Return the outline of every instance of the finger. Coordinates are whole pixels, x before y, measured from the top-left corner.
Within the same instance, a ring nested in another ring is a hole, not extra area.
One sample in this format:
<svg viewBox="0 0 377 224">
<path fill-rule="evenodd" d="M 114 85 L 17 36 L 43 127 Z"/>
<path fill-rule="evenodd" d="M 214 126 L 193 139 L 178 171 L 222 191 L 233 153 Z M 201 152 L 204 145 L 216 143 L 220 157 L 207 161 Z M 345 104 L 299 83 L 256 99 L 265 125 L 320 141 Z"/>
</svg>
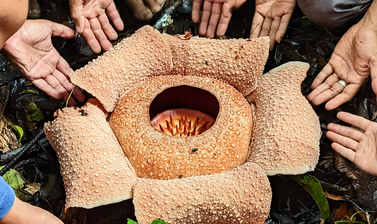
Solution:
<svg viewBox="0 0 377 224">
<path fill-rule="evenodd" d="M 373 91 L 375 94 L 376 96 L 377 94 L 377 77 L 375 77 L 371 76 L 372 80 L 371 84 Z"/>
<path fill-rule="evenodd" d="M 146 3 L 149 7 L 152 12 L 153 14 L 154 12 L 154 14 L 159 12 L 161 10 L 161 6 L 158 4 L 157 4 L 155 0 L 145 0 Z"/>
<path fill-rule="evenodd" d="M 232 5 L 231 8 L 234 9 L 238 9 L 248 0 L 235 0 Z"/>
<path fill-rule="evenodd" d="M 106 13 L 109 18 L 112 22 L 118 31 L 122 31 L 124 28 L 124 24 L 122 20 L 114 2 L 112 2 L 106 9 Z"/>
<path fill-rule="evenodd" d="M 117 32 L 116 32 L 110 24 L 107 16 L 105 15 L 107 14 L 102 14 L 97 17 L 103 32 L 104 32 L 108 39 L 112 40 L 116 40 L 118 36 Z"/>
<path fill-rule="evenodd" d="M 217 25 L 219 22 L 220 17 L 222 10 L 222 3 L 213 3 L 212 6 L 212 12 L 210 18 L 209 24 L 207 28 L 206 37 L 209 38 L 214 38 L 215 33 L 217 26 Z"/>
<path fill-rule="evenodd" d="M 37 79 L 32 81 L 33 84 L 39 89 L 43 91 L 48 95 L 56 99 L 62 99 L 63 97 L 64 96 L 68 94 L 65 90 L 60 84 L 58 80 L 52 75 L 48 75 L 45 79 Z"/>
<path fill-rule="evenodd" d="M 261 32 L 259 36 L 269 36 L 269 34 L 271 27 L 272 23 L 272 19 L 270 18 L 265 18 L 263 24 L 262 23 L 262 28 Z"/>
<path fill-rule="evenodd" d="M 340 105 L 342 105 L 338 103 L 341 103 L 341 99 L 345 99 L 347 94 L 341 91 L 345 88 L 342 85 L 336 82 L 329 89 L 325 90 L 316 96 L 311 102 L 315 105 L 319 105 L 327 101 L 332 100 L 331 104 L 329 101 L 326 105 L 326 109 L 328 110 L 330 110 L 334 109 Z"/>
<path fill-rule="evenodd" d="M 69 4 L 71 17 L 75 23 L 76 29 L 77 32 L 82 33 L 85 26 L 85 19 L 82 15 L 83 6 L 80 1 L 73 0 L 69 0 Z"/>
<path fill-rule="evenodd" d="M 228 27 L 232 14 L 232 9 L 229 5 L 228 3 L 224 3 L 222 9 L 222 11 L 219 23 L 217 29 L 216 35 L 219 37 L 225 35 L 225 33 Z"/>
<path fill-rule="evenodd" d="M 58 88 L 63 87 L 66 92 L 70 92 L 75 86 L 71 83 L 68 81 L 67 77 L 60 72 L 60 71 L 57 70 L 52 73 L 52 74 L 56 79 L 59 83 L 55 85 L 58 86 L 59 86 Z"/>
<path fill-rule="evenodd" d="M 192 19 L 194 23 L 198 23 L 199 21 L 200 15 L 200 11 L 202 4 L 203 1 L 201 0 L 195 0 L 193 1 L 192 14 Z"/>
<path fill-rule="evenodd" d="M 364 134 L 360 131 L 354 128 L 341 125 L 332 123 L 329 123 L 327 126 L 328 130 L 334 133 L 336 133 L 340 135 L 354 139 L 354 140 L 359 142 L 361 139 L 363 135 Z"/>
<path fill-rule="evenodd" d="M 262 25 L 264 21 L 264 17 L 258 13 L 255 13 L 253 18 L 252 23 L 250 34 L 250 38 L 256 38 L 260 36 L 260 33 L 262 29 Z"/>
<path fill-rule="evenodd" d="M 50 25 L 52 32 L 52 36 L 66 38 L 74 38 L 76 34 L 76 32 L 72 29 L 64 25 L 57 23 L 46 20 L 46 22 Z"/>
<path fill-rule="evenodd" d="M 84 31 L 83 30 L 82 34 L 85 38 L 88 44 L 95 53 L 100 53 L 101 51 L 101 47 L 95 36 L 93 32 L 90 28 L 90 25 L 88 20 L 86 20 L 86 25 Z"/>
<path fill-rule="evenodd" d="M 280 43 L 280 42 L 283 38 L 285 34 L 289 23 L 291 18 L 292 14 L 287 14 L 282 16 L 278 30 L 275 38 L 276 42 Z"/>
<path fill-rule="evenodd" d="M 279 28 L 281 20 L 280 17 L 275 17 L 273 21 L 272 20 L 271 29 L 269 34 L 270 40 L 270 52 L 273 48 L 275 43 L 276 35 L 277 32 Z"/>
<path fill-rule="evenodd" d="M 325 108 L 328 110 L 332 110 L 349 101 L 354 97 L 361 87 L 362 86 L 360 86 L 356 84 L 348 84 L 341 93 L 337 95 L 327 103 L 326 102 Z"/>
<path fill-rule="evenodd" d="M 76 104 L 75 100 L 71 97 L 69 99 L 68 98 L 63 100 L 66 102 L 68 100 L 68 101 L 67 105 L 71 107 L 74 106 L 76 106 Z"/>
<path fill-rule="evenodd" d="M 356 150 L 357 146 L 358 146 L 358 142 L 350 138 L 343 136 L 331 131 L 328 131 L 325 136 L 334 142 L 338 143 L 347 148 L 354 150 Z"/>
<path fill-rule="evenodd" d="M 308 100 L 311 101 L 314 105 L 318 105 L 332 98 L 336 95 L 340 93 L 344 88 L 341 84 L 337 83 L 339 79 L 337 75 L 333 74 L 326 79 L 326 81 L 314 89 L 308 96 Z"/>
<path fill-rule="evenodd" d="M 69 80 L 68 78 L 70 73 L 74 72 L 73 71 L 70 67 L 68 63 L 61 57 L 56 66 L 56 68 L 59 72 L 53 74 L 60 83 L 66 90 L 66 91 L 70 93 L 75 87 Z M 78 93 L 76 93 L 75 98 L 82 102 L 83 101 L 85 100 L 85 96 L 80 92 L 82 91 L 78 91 Z"/>
<path fill-rule="evenodd" d="M 331 144 L 331 147 L 337 152 L 344 157 L 348 159 L 352 162 L 354 162 L 355 156 L 356 152 L 352 150 L 345 147 L 338 143 L 335 142 Z"/>
<path fill-rule="evenodd" d="M 77 86 L 74 90 L 74 93 L 73 91 L 72 96 L 76 99 L 81 102 L 84 102 L 85 98 L 85 97 L 81 91 Z"/>
<path fill-rule="evenodd" d="M 146 21 L 150 20 L 153 16 L 153 15 L 152 11 L 145 6 L 143 1 L 141 0 L 125 0 L 127 4 L 131 9 L 136 19 L 140 20 L 141 21 Z"/>
<path fill-rule="evenodd" d="M 204 1 L 203 8 L 202 16 L 201 21 L 199 28 L 199 33 L 201 36 L 205 36 L 207 31 L 208 24 L 211 13 L 212 7 L 212 3 L 208 1 Z"/>
<path fill-rule="evenodd" d="M 89 20 L 90 26 L 94 35 L 96 39 L 99 43 L 103 50 L 104 49 L 106 51 L 110 49 L 112 46 L 108 39 L 107 38 L 100 25 L 100 23 L 98 19 L 96 18 Z"/>
<path fill-rule="evenodd" d="M 362 130 L 366 130 L 368 126 L 368 125 L 372 122 L 360 116 L 355 115 L 347 112 L 338 112 L 337 117 L 339 119 L 343 121 L 356 127 L 361 129 Z"/>
<path fill-rule="evenodd" d="M 56 70 L 53 73 L 45 78 L 46 82 L 56 91 L 59 93 L 60 97 L 60 99 L 67 100 L 70 94 L 70 93 L 74 87 L 71 83 L 68 82 L 71 87 L 71 88 L 63 86 L 62 80 L 67 80 L 66 78 L 60 71 Z"/>
<path fill-rule="evenodd" d="M 315 89 L 316 88 L 328 78 L 334 71 L 332 67 L 328 62 L 323 69 L 320 72 L 314 80 L 311 86 L 311 89 Z"/>
<path fill-rule="evenodd" d="M 57 99 L 62 99 L 62 95 L 48 84 L 47 82 L 42 79 L 37 79 L 39 80 L 34 80 L 32 81 L 33 85 L 37 87 L 37 88 L 41 90 L 51 97 Z"/>
<path fill-rule="evenodd" d="M 377 94 L 377 64 L 375 61 L 370 67 L 371 84 L 373 91 L 375 94 L 376 96 Z"/>
<path fill-rule="evenodd" d="M 73 70 L 65 59 L 60 56 L 56 65 L 56 69 L 59 71 L 65 76 L 70 77 L 68 76 L 74 72 Z M 55 49 L 56 53 L 55 54 L 59 55 L 59 54 Z"/>
</svg>

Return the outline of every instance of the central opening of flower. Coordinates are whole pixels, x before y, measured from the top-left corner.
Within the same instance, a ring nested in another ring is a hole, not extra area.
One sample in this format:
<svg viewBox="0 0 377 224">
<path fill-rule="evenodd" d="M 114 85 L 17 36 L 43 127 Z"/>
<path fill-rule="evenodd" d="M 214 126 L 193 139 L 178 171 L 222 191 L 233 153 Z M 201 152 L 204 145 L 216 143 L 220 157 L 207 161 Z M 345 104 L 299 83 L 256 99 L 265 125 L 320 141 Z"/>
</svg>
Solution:
<svg viewBox="0 0 377 224">
<path fill-rule="evenodd" d="M 215 96 L 206 90 L 190 86 L 182 85 L 183 86 L 172 87 L 165 90 L 156 96 L 156 97 L 152 102 L 149 109 L 149 114 L 153 127 L 158 130 L 169 135 L 187 137 L 201 134 L 210 128 L 214 124 L 219 112 L 219 103 Z"/>
</svg>

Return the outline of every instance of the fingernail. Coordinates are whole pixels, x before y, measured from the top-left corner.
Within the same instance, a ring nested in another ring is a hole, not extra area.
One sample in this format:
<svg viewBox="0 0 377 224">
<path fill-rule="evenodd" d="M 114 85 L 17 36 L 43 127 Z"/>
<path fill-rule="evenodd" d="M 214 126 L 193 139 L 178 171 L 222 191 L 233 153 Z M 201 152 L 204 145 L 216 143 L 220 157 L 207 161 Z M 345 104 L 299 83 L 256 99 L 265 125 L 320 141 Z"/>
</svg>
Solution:
<svg viewBox="0 0 377 224">
<path fill-rule="evenodd" d="M 142 15 L 142 18 L 145 20 L 147 20 L 151 19 L 153 15 L 151 11 L 149 10 L 145 11 Z"/>
<path fill-rule="evenodd" d="M 160 6 L 157 6 L 153 7 L 153 13 L 155 13 L 160 12 L 158 11 L 162 8 Z"/>
<path fill-rule="evenodd" d="M 78 25 L 76 25 L 76 31 L 79 33 L 83 32 L 82 31 L 80 26 Z"/>
<path fill-rule="evenodd" d="M 111 38 L 111 40 L 116 40 L 118 37 L 117 33 L 114 33 Z"/>
</svg>

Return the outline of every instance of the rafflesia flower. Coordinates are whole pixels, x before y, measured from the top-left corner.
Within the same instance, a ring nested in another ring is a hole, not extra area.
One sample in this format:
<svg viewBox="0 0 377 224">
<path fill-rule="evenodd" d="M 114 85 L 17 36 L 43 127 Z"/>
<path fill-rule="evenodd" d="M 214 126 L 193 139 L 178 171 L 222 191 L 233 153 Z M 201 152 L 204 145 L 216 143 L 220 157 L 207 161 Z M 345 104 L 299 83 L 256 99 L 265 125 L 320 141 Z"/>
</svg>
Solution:
<svg viewBox="0 0 377 224">
<path fill-rule="evenodd" d="M 318 160 L 320 131 L 318 118 L 310 105 L 301 93 L 300 85 L 306 75 L 309 65 L 301 62 L 290 62 L 262 75 L 268 54 L 269 38 L 247 39 L 215 40 L 196 37 L 184 38 L 162 34 L 147 25 L 140 29 L 132 36 L 122 41 L 111 50 L 77 71 L 71 77 L 72 82 L 96 97 L 80 108 L 64 108 L 56 113 L 57 119 L 45 125 L 45 133 L 58 155 L 66 193 L 66 209 L 73 207 L 91 208 L 133 198 L 137 220 L 143 224 L 159 218 L 170 223 L 263 223 L 268 216 L 272 195 L 267 175 L 284 174 L 298 174 L 313 170 Z"/>
</svg>

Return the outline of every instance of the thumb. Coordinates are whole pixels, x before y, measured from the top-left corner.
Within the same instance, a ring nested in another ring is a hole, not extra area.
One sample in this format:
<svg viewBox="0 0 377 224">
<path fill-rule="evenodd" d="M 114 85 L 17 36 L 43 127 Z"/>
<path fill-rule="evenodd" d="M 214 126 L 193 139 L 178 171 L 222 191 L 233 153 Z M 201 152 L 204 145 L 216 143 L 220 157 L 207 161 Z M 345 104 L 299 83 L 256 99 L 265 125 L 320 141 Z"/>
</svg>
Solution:
<svg viewBox="0 0 377 224">
<path fill-rule="evenodd" d="M 62 24 L 53 22 L 51 21 L 47 21 L 50 23 L 52 34 L 52 36 L 66 38 L 71 38 L 75 37 L 76 33 L 74 30 Z"/>
<path fill-rule="evenodd" d="M 82 16 L 81 15 L 78 19 L 74 20 L 75 24 L 76 31 L 79 33 L 82 33 L 84 31 L 85 23 L 85 18 Z"/>
<path fill-rule="evenodd" d="M 83 2 L 82 2 L 79 0 L 69 0 L 69 4 L 71 15 L 76 27 L 76 31 L 79 33 L 82 33 L 84 29 L 85 25 L 85 19 L 82 14 L 83 12 Z"/>
</svg>

